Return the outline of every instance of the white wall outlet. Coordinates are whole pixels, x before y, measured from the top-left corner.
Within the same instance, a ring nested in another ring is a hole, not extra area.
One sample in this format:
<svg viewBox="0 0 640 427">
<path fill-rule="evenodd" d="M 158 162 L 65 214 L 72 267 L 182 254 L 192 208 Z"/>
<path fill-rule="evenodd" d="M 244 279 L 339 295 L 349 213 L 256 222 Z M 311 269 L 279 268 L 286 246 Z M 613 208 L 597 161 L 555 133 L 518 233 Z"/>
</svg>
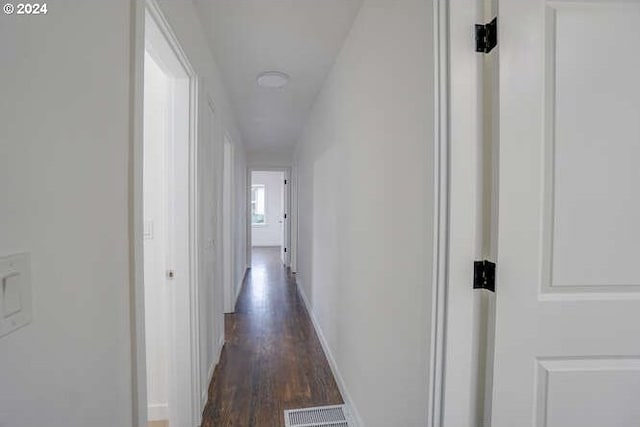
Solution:
<svg viewBox="0 0 640 427">
<path fill-rule="evenodd" d="M 23 253 L 0 258 L 0 337 L 4 336 L 30 323 L 32 318 L 31 282 L 30 267 L 30 259 L 29 254 Z"/>
</svg>

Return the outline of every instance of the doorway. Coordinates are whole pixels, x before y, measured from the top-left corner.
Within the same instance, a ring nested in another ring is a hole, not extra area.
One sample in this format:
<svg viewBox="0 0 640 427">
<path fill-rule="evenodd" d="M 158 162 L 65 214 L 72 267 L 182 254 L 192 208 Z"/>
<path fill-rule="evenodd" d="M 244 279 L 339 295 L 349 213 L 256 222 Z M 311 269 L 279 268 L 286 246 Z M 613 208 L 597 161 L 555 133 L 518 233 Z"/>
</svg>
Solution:
<svg viewBox="0 0 640 427">
<path fill-rule="evenodd" d="M 289 173 L 287 169 L 271 170 L 259 170 L 255 169 L 250 171 L 249 211 L 250 237 L 250 246 L 253 251 L 262 251 L 277 252 L 283 265 L 289 267 L 289 223 L 290 217 L 288 212 L 289 208 Z"/>
<path fill-rule="evenodd" d="M 143 271 L 141 283 L 143 310 L 143 328 L 137 318 L 137 340 L 144 349 L 143 357 L 138 356 L 137 377 L 141 385 L 138 389 L 137 419 L 144 425 L 155 427 L 179 427 L 197 424 L 197 404 L 198 376 L 193 374 L 195 368 L 199 366 L 198 323 L 198 298 L 195 266 L 197 262 L 197 233 L 195 139 L 195 74 L 179 47 L 175 38 L 155 3 L 150 1 L 146 5 L 144 16 L 144 66 L 142 96 L 142 154 L 135 166 L 143 179 L 136 193 L 136 201 L 141 207 L 142 226 L 137 229 L 135 240 L 141 239 L 141 256 L 136 256 L 136 268 Z"/>
</svg>

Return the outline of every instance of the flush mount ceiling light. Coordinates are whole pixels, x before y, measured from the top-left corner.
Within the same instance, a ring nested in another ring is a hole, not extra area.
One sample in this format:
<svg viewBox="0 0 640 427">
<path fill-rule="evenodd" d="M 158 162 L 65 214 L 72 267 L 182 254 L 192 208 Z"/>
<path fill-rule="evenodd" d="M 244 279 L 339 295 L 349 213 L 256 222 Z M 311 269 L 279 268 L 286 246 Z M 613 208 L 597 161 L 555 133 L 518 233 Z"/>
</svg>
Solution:
<svg viewBox="0 0 640 427">
<path fill-rule="evenodd" d="M 279 71 L 268 71 L 260 73 L 257 77 L 257 82 L 259 86 L 267 88 L 282 88 L 288 83 L 290 79 L 289 75 Z"/>
</svg>

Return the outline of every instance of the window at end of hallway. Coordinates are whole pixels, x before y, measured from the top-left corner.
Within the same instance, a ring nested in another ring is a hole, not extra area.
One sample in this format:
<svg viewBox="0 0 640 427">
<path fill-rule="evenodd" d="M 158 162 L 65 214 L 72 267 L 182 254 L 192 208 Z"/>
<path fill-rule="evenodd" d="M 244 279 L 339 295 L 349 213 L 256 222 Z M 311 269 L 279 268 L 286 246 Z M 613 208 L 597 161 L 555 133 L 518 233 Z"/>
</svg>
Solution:
<svg viewBox="0 0 640 427">
<path fill-rule="evenodd" d="M 251 185 L 251 213 L 252 225 L 266 225 L 265 206 L 265 185 Z"/>
</svg>

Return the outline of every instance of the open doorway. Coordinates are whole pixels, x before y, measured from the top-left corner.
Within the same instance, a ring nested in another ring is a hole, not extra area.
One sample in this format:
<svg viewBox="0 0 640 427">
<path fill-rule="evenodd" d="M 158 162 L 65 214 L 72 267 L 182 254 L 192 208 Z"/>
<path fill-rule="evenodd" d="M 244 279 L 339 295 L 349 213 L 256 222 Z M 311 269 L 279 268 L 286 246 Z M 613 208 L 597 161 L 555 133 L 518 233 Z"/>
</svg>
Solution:
<svg viewBox="0 0 640 427">
<path fill-rule="evenodd" d="M 261 253 L 268 254 L 273 257 L 279 257 L 285 266 L 289 266 L 289 243 L 289 228 L 288 219 L 289 187 L 288 170 L 251 170 L 250 175 L 250 226 L 251 230 L 250 241 L 252 253 Z"/>
<path fill-rule="evenodd" d="M 197 230 L 194 226 L 195 174 L 193 126 L 195 114 L 195 80 L 193 71 L 180 50 L 160 12 L 149 3 L 145 16 L 145 28 L 142 166 L 142 250 L 144 301 L 144 328 L 146 388 L 146 399 L 141 399 L 146 405 L 146 418 L 150 427 L 178 427 L 194 425 L 194 391 L 199 389 L 198 378 L 192 374 L 194 367 L 198 366 L 197 311 L 197 275 L 193 270 Z"/>
</svg>

